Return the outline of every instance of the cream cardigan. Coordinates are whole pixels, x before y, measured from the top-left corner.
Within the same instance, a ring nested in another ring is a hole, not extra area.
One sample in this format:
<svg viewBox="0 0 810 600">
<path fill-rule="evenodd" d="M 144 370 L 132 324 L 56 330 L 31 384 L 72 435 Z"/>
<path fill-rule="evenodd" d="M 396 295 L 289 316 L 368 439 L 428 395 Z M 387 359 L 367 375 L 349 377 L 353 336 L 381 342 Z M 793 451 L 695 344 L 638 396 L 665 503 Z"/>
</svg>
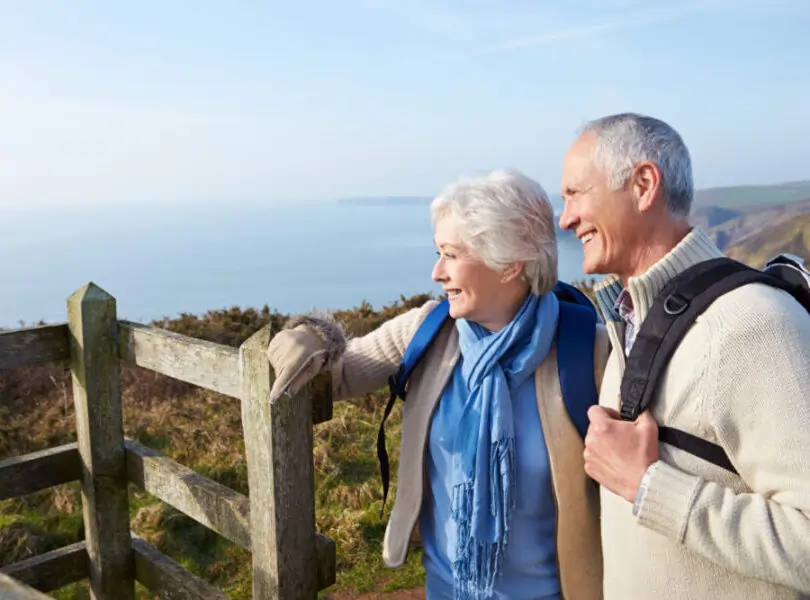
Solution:
<svg viewBox="0 0 810 600">
<path fill-rule="evenodd" d="M 651 413 L 658 423 L 681 429 L 723 446 L 741 477 L 665 444 L 660 444 L 661 461 L 653 471 L 636 518 L 631 503 L 603 489 L 601 495 L 605 600 L 684 599 L 738 600 L 745 598 L 764 600 L 810 598 L 810 315 L 786 293 L 761 284 L 749 284 L 727 294 L 711 305 L 687 333 L 664 373 Z M 722 255 L 704 232 L 695 228 L 676 248 L 644 274 L 627 282 L 639 322 L 644 319 L 656 294 L 677 273 L 695 263 Z M 597 291 L 614 349 L 623 348 L 623 324 L 612 307 L 622 284 L 614 279 L 605 281 Z M 618 409 L 625 353 L 615 350 L 610 357 L 601 389 L 600 404 Z"/>
</svg>

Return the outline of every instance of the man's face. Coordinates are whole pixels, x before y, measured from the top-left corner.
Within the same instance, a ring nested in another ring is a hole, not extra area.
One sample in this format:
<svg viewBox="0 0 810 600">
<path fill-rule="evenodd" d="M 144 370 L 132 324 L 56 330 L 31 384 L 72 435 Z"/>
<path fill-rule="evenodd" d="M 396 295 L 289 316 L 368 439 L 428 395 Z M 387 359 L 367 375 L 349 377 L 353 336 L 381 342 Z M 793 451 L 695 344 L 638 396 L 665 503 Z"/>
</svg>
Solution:
<svg viewBox="0 0 810 600">
<path fill-rule="evenodd" d="M 564 200 L 564 209 L 559 220 L 560 229 L 573 231 L 583 244 L 584 255 L 583 272 L 587 274 L 603 274 L 614 273 L 621 276 L 630 270 L 634 254 L 633 241 L 636 237 L 640 215 L 636 208 L 631 192 L 625 186 L 617 190 L 611 190 L 606 176 L 592 159 L 592 150 L 596 140 L 594 134 L 585 134 L 572 144 L 564 159 L 562 178 L 562 196 Z"/>
</svg>

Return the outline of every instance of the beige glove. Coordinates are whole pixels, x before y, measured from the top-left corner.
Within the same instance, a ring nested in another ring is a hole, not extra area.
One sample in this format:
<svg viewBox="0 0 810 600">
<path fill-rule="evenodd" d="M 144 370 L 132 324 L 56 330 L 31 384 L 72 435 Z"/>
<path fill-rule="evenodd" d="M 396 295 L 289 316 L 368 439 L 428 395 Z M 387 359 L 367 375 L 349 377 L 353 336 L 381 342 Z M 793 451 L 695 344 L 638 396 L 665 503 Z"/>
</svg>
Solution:
<svg viewBox="0 0 810 600">
<path fill-rule="evenodd" d="M 310 314 L 293 317 L 277 335 L 273 337 L 268 346 L 267 355 L 275 374 L 275 380 L 270 397 L 271 403 L 284 394 L 294 395 L 312 378 L 319 373 L 330 368 L 342 356 L 346 346 L 346 337 L 342 328 L 331 316 Z"/>
</svg>

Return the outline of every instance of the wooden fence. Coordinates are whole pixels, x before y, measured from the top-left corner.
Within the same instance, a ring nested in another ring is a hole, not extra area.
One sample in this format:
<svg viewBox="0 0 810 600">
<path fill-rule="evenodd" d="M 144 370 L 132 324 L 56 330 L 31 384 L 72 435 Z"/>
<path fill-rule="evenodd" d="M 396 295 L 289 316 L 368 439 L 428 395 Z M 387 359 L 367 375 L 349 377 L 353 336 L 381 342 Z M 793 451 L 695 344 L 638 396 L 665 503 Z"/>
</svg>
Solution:
<svg viewBox="0 0 810 600">
<path fill-rule="evenodd" d="M 267 327 L 256 333 L 237 349 L 117 319 L 115 299 L 91 282 L 68 298 L 68 323 L 0 333 L 0 370 L 52 361 L 70 360 L 78 442 L 0 461 L 0 501 L 68 482 L 81 480 L 85 540 L 0 569 L 0 600 L 45 598 L 42 593 L 88 578 L 93 599 L 101 600 L 133 600 L 136 580 L 162 598 L 223 599 L 228 597 L 152 547 L 130 530 L 127 486 L 132 483 L 252 553 L 253 599 L 316 599 L 318 591 L 335 582 L 335 543 L 316 531 L 314 505 L 313 424 L 332 418 L 332 404 L 329 377 L 319 377 L 293 397 L 285 396 L 270 404 L 269 393 L 274 378 L 265 354 L 271 333 Z M 240 399 L 249 487 L 249 498 L 201 475 L 123 435 L 120 360 Z"/>
</svg>

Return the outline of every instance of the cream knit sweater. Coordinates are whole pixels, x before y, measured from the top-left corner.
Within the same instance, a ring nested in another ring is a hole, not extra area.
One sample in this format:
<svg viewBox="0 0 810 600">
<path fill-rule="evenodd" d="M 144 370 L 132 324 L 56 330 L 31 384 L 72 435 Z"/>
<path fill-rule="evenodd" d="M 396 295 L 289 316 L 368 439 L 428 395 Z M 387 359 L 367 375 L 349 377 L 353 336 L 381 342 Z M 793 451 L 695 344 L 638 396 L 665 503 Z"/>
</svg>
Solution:
<svg viewBox="0 0 810 600">
<path fill-rule="evenodd" d="M 751 284 L 730 292 L 711 305 L 685 336 L 663 377 L 651 412 L 658 423 L 681 429 L 723 446 L 741 476 L 739 477 L 666 444 L 660 444 L 661 460 L 653 470 L 637 516 L 632 516 L 632 504 L 602 488 L 601 494 L 605 600 L 682 599 L 787 599 L 810 598 L 810 315 L 786 293 L 760 284 Z M 656 294 L 676 273 L 695 263 L 722 255 L 704 232 L 695 228 L 676 248 L 644 274 L 627 282 L 639 322 L 644 319 Z M 606 316 L 614 350 L 623 348 L 623 325 L 611 306 L 621 289 L 621 282 L 612 278 L 601 285 L 597 297 Z M 618 409 L 624 353 L 616 350 L 610 356 L 600 393 L 600 403 Z"/>
</svg>

